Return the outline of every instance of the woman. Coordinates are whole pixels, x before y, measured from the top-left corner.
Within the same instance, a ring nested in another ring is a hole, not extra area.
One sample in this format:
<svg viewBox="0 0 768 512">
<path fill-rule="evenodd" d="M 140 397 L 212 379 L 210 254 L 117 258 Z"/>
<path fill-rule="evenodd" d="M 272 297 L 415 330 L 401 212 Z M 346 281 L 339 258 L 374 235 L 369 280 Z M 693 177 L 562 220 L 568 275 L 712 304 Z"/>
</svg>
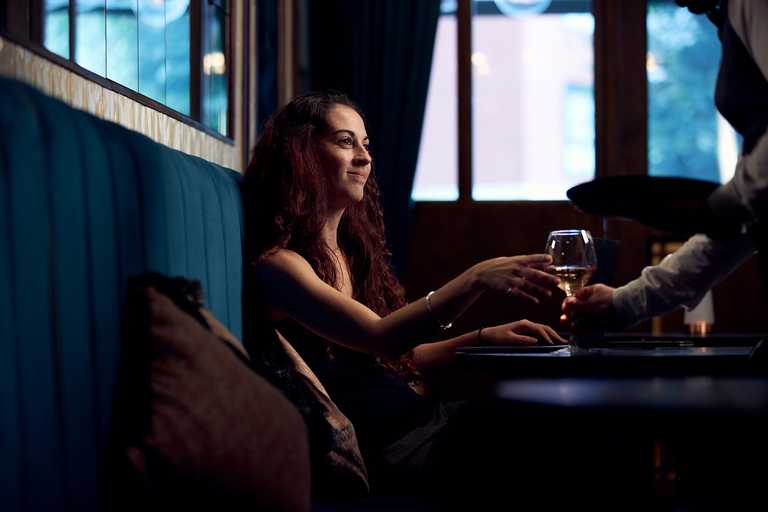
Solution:
<svg viewBox="0 0 768 512">
<path fill-rule="evenodd" d="M 377 185 L 373 173 L 369 139 L 360 111 L 343 94 L 308 94 L 295 99 L 268 120 L 245 175 L 243 193 L 246 216 L 247 255 L 252 279 L 274 325 L 309 364 L 341 410 L 353 422 L 374 483 L 378 474 L 389 469 L 423 465 L 424 447 L 445 422 L 450 409 L 414 392 L 392 368 L 424 369 L 449 362 L 457 347 L 475 344 L 564 343 L 553 329 L 524 320 L 482 329 L 447 340 L 429 342 L 486 291 L 516 296 L 534 303 L 550 295 L 559 280 L 546 271 L 552 260 L 546 255 L 500 257 L 479 263 L 420 300 L 406 305 L 403 292 L 389 265 Z"/>
</svg>

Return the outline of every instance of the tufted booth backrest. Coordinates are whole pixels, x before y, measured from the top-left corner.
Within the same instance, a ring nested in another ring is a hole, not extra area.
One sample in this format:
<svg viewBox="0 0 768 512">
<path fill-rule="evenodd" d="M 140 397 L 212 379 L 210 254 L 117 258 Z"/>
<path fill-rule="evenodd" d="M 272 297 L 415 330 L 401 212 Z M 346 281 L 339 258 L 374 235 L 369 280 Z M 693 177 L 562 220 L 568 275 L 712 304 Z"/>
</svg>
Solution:
<svg viewBox="0 0 768 512">
<path fill-rule="evenodd" d="M 201 280 L 210 310 L 239 337 L 242 333 L 242 216 L 236 173 L 153 142 L 146 137 L 74 109 L 16 81 L 0 78 L 0 500 L 0 511 L 91 510 L 99 509 L 99 478 L 119 357 L 121 314 L 127 277 L 148 270 Z"/>
</svg>

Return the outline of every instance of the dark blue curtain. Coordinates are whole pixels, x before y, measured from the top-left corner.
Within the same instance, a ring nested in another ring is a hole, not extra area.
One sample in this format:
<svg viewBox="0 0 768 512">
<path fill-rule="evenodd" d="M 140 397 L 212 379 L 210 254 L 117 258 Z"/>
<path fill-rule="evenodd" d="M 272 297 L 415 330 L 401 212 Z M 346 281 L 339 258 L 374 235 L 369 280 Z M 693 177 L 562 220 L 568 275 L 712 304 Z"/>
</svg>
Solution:
<svg viewBox="0 0 768 512">
<path fill-rule="evenodd" d="M 408 249 L 411 208 L 411 193 L 416 167 L 440 4 L 440 0 L 324 0 L 310 2 L 310 43 L 309 85 L 312 90 L 336 89 L 349 95 L 363 109 L 372 143 L 377 178 L 381 188 L 388 242 L 393 254 L 393 263 L 398 274 L 403 274 Z"/>
<path fill-rule="evenodd" d="M 278 19 L 276 0 L 257 0 L 257 21 L 258 55 L 257 62 L 258 68 L 257 89 L 258 93 L 256 133 L 260 133 L 266 120 L 277 108 L 277 32 Z"/>
</svg>

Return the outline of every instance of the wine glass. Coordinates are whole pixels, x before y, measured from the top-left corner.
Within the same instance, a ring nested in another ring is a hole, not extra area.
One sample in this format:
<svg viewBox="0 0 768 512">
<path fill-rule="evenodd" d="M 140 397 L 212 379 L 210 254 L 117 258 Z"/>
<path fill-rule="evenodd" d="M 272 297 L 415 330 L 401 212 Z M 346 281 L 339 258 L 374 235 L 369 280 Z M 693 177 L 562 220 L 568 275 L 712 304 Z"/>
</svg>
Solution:
<svg viewBox="0 0 768 512">
<path fill-rule="evenodd" d="M 545 252 L 551 256 L 553 261 L 554 273 L 560 280 L 559 287 L 570 297 L 587 284 L 597 268 L 597 260 L 594 241 L 589 231 L 582 229 L 571 229 L 569 230 L 558 230 L 550 232 L 547 239 Z"/>
</svg>

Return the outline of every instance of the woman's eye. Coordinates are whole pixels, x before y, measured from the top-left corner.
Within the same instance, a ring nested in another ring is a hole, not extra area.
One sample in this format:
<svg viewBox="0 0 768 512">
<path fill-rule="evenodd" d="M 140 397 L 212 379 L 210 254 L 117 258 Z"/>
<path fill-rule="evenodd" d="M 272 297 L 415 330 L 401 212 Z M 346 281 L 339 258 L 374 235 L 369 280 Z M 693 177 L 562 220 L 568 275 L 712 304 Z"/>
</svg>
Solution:
<svg viewBox="0 0 768 512">
<path fill-rule="evenodd" d="M 346 145 L 344 146 L 349 146 L 353 145 L 353 141 L 351 137 L 346 137 L 339 140 L 339 144 Z"/>
<path fill-rule="evenodd" d="M 363 144 L 364 149 L 365 147 L 366 152 L 371 153 L 371 145 L 369 144 Z"/>
</svg>

